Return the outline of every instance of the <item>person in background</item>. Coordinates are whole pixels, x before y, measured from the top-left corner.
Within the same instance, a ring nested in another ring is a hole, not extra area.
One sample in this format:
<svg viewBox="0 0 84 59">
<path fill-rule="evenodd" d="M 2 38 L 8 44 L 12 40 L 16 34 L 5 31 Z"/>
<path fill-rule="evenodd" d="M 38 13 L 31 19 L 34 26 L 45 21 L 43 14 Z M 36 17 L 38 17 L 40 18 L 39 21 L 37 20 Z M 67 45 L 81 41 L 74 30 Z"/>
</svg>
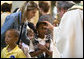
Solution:
<svg viewBox="0 0 84 59">
<path fill-rule="evenodd" d="M 52 9 L 54 19 L 57 19 L 57 12 L 56 1 L 52 4 L 54 5 L 53 10 Z"/>
<path fill-rule="evenodd" d="M 56 19 L 56 20 L 53 21 L 53 26 L 57 27 L 58 26 L 59 26 L 60 21 Z"/>
<path fill-rule="evenodd" d="M 2 27 L 4 23 L 7 16 L 11 14 L 11 8 L 12 4 L 4 3 L 1 5 L 1 12 L 2 10 L 1 19 L 1 27 Z"/>
<path fill-rule="evenodd" d="M 1 54 L 1 58 L 26 58 L 25 54 L 23 52 L 18 46 L 16 43 L 18 41 L 19 37 L 19 32 L 18 31 L 14 29 L 11 29 L 7 31 L 5 37 L 5 41 L 7 45 L 7 46 L 2 49 Z"/>
<path fill-rule="evenodd" d="M 48 12 L 50 8 L 49 4 L 46 2 L 42 1 L 40 2 L 39 3 L 39 10 L 41 15 L 38 21 L 47 21 L 51 23 L 53 23 L 52 20 L 53 22 L 54 18 L 51 14 L 48 14 Z"/>
</svg>

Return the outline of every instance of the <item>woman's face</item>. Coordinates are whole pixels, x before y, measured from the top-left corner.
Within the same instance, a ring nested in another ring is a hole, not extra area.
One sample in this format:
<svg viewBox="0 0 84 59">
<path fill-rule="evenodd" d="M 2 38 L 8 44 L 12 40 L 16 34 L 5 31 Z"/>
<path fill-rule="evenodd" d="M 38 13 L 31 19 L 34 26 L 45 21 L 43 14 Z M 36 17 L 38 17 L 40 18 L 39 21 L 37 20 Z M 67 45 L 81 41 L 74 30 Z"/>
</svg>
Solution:
<svg viewBox="0 0 84 59">
<path fill-rule="evenodd" d="M 28 17 L 28 21 L 30 21 L 30 19 L 34 17 L 37 11 L 37 9 L 33 9 L 35 10 L 31 10 L 28 12 L 28 16 L 26 17 Z"/>
</svg>

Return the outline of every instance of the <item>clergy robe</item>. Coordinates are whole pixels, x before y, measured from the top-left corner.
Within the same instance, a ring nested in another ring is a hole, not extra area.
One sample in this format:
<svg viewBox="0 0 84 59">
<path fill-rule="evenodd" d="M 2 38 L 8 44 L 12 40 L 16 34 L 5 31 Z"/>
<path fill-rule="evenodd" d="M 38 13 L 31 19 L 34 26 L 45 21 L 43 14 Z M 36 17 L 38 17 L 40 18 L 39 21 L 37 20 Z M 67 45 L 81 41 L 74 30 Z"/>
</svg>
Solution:
<svg viewBox="0 0 84 59">
<path fill-rule="evenodd" d="M 56 46 L 60 53 L 61 53 L 61 57 L 64 58 L 83 58 L 83 10 L 77 9 L 73 10 L 71 10 L 65 13 L 62 18 L 60 23 L 59 27 L 54 27 L 53 34 L 53 38 L 56 42 Z"/>
</svg>

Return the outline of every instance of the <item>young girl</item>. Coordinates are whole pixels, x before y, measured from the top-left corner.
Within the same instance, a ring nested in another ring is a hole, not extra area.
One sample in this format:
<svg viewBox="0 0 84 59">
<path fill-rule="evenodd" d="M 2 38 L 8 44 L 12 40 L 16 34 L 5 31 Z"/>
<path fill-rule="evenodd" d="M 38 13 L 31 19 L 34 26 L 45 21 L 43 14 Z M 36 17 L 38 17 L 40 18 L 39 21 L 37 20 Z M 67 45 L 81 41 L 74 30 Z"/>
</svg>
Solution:
<svg viewBox="0 0 84 59">
<path fill-rule="evenodd" d="M 37 34 L 38 38 L 32 41 L 33 43 L 34 48 L 33 51 L 30 52 L 31 57 L 44 58 L 52 57 L 52 51 L 50 50 L 50 46 L 51 40 L 46 38 L 46 34 L 47 32 L 46 28 L 44 28 L 42 27 L 48 25 L 44 22 L 38 22 L 36 26 L 37 31 L 38 35 Z"/>
<path fill-rule="evenodd" d="M 35 34 L 33 30 L 29 28 L 27 31 L 27 38 L 28 36 L 30 43 L 29 41 L 29 45 L 26 44 L 21 41 L 20 40 L 19 46 L 24 52 L 27 57 L 30 58 L 31 58 L 31 57 L 29 53 L 33 51 L 34 51 L 33 40 L 34 42 L 34 34 Z"/>
</svg>

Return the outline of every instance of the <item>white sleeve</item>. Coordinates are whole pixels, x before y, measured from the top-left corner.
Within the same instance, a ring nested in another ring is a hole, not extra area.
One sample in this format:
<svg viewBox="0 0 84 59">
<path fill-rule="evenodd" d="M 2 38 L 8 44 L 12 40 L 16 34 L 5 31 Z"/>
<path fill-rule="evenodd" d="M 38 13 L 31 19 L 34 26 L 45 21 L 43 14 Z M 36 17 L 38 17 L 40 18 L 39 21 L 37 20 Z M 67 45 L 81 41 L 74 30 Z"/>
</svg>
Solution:
<svg viewBox="0 0 84 59">
<path fill-rule="evenodd" d="M 22 45 L 23 47 L 28 49 L 29 52 L 29 46 L 24 43 L 22 43 Z"/>
<path fill-rule="evenodd" d="M 30 40 L 29 52 L 29 53 L 35 51 L 34 48 L 32 41 Z"/>
<path fill-rule="evenodd" d="M 56 47 L 56 43 L 55 43 L 52 41 L 51 40 L 50 49 L 52 52 L 52 58 L 60 58 L 60 53 Z"/>
</svg>

